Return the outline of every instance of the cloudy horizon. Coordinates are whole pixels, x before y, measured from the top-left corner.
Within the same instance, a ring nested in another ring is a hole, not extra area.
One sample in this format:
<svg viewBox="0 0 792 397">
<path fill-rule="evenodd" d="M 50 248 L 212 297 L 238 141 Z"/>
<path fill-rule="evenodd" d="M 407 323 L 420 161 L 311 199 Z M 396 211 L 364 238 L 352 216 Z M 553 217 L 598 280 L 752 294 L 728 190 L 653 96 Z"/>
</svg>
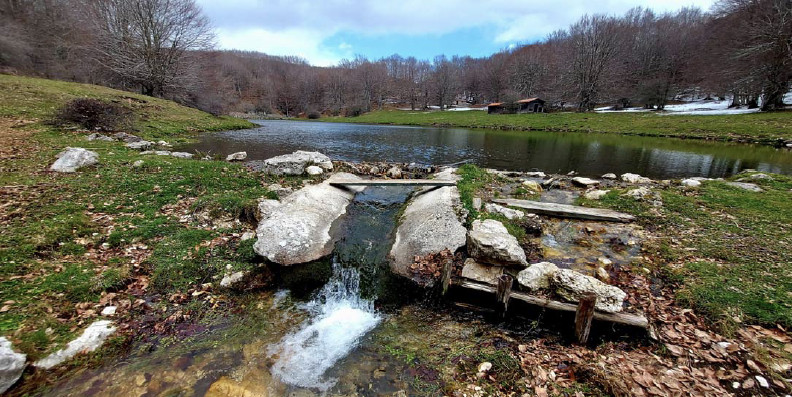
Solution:
<svg viewBox="0 0 792 397">
<path fill-rule="evenodd" d="M 503 0 L 483 1 L 459 0 L 426 1 L 406 0 L 397 3 L 370 1 L 329 0 L 322 2 L 299 0 L 227 0 L 220 2 L 209 0 L 197 0 L 216 28 L 218 48 L 254 51 L 275 55 L 297 55 L 318 66 L 329 66 L 359 54 L 374 59 L 397 53 L 403 56 L 414 56 L 420 59 L 430 59 L 436 55 L 468 55 L 476 57 L 486 56 L 507 48 L 540 40 L 556 30 L 565 28 L 585 14 L 603 14 L 620 15 L 632 8 L 640 6 L 660 12 L 674 11 L 686 6 L 693 6 L 708 10 L 716 0 L 668 0 L 664 1 L 610 0 L 595 3 L 583 0 L 564 1 L 557 4 L 537 3 L 517 3 Z"/>
</svg>

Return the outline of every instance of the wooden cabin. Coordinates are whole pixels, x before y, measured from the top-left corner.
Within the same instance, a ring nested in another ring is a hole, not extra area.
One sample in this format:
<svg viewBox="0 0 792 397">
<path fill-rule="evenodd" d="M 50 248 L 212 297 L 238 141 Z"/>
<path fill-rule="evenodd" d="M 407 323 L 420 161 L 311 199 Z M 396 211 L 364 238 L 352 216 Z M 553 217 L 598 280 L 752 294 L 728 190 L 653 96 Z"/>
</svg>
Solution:
<svg viewBox="0 0 792 397">
<path fill-rule="evenodd" d="M 545 112 L 545 101 L 539 98 L 528 98 L 513 102 L 498 102 L 487 105 L 488 114 L 503 114 L 526 113 L 540 113 Z"/>
</svg>

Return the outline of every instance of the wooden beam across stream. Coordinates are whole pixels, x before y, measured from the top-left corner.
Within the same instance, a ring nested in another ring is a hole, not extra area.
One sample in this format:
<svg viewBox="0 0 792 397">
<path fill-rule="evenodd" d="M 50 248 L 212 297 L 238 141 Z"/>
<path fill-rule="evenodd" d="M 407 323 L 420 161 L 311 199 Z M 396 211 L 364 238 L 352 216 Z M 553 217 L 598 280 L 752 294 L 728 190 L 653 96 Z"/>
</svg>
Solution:
<svg viewBox="0 0 792 397">
<path fill-rule="evenodd" d="M 556 301 L 548 299 L 535 297 L 521 292 L 509 291 L 509 298 L 519 300 L 529 304 L 553 310 L 564 311 L 573 313 L 578 311 L 578 305 Z M 637 314 L 623 313 L 610 313 L 594 311 L 592 315 L 593 319 L 632 326 L 649 330 L 649 323 L 646 317 Z M 471 281 L 456 277 L 451 277 L 450 284 L 463 288 L 485 292 L 493 294 L 497 294 L 497 287 L 490 285 Z"/>
<path fill-rule="evenodd" d="M 360 180 L 349 180 L 337 179 L 330 182 L 330 185 L 357 186 L 435 186 L 439 187 L 448 186 L 456 186 L 456 182 L 447 180 L 421 179 L 382 179 Z"/>
<path fill-rule="evenodd" d="M 539 215 L 599 221 L 622 222 L 631 222 L 635 220 L 635 216 L 611 210 L 585 207 L 571 205 L 551 203 L 514 199 L 497 199 L 492 201 L 497 203 L 524 209 Z"/>
</svg>

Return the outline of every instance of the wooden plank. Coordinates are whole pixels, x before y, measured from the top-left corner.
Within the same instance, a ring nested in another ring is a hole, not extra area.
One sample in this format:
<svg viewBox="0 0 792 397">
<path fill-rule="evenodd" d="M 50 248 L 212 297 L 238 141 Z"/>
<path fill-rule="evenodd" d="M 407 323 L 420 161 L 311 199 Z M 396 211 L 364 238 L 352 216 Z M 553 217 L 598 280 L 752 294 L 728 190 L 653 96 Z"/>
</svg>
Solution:
<svg viewBox="0 0 792 397">
<path fill-rule="evenodd" d="M 357 186 L 456 186 L 456 181 L 423 179 L 395 179 L 391 180 L 385 179 L 359 180 L 347 180 L 338 179 L 329 183 L 332 185 Z"/>
<path fill-rule="evenodd" d="M 497 203 L 520 208 L 528 210 L 536 214 L 558 217 L 603 221 L 624 222 L 631 222 L 635 220 L 635 216 L 611 210 L 592 208 L 570 205 L 540 202 L 527 200 L 511 199 L 497 199 L 492 201 Z"/>
<path fill-rule="evenodd" d="M 595 311 L 593 317 L 595 320 L 605 321 L 647 329 L 649 328 L 648 320 L 643 316 L 634 314 L 622 313 L 608 313 Z M 577 306 L 573 304 L 560 302 L 542 298 L 535 297 L 524 293 L 511 291 L 510 299 L 517 299 L 530 304 L 553 310 L 572 312 L 577 312 Z M 489 293 L 496 293 L 496 288 L 493 286 L 470 281 L 466 280 L 456 279 L 453 284 L 463 288 L 467 288 Z"/>
<path fill-rule="evenodd" d="M 575 321 L 575 333 L 578 343 L 584 345 L 588 342 L 589 335 L 592 322 L 595 311 L 595 306 L 597 299 L 596 295 L 592 293 L 588 293 L 582 296 L 581 296 L 577 307 Z"/>
</svg>

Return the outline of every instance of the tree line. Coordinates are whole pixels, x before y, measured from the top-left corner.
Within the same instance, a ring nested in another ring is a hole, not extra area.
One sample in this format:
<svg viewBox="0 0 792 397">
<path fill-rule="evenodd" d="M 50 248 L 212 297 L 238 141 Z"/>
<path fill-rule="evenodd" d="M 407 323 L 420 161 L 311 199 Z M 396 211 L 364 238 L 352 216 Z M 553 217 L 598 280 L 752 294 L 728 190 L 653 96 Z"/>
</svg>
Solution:
<svg viewBox="0 0 792 397">
<path fill-rule="evenodd" d="M 693 7 L 662 14 L 637 7 L 620 16 L 587 14 L 567 28 L 552 33 L 543 40 L 479 58 L 441 55 L 429 60 L 395 55 L 375 60 L 359 56 L 330 67 L 317 67 L 298 57 L 274 56 L 253 52 L 215 50 L 211 23 L 193 0 L 0 0 L 0 67 L 3 71 L 104 85 L 171 99 L 215 113 L 243 112 L 276 113 L 288 116 L 353 115 L 390 106 L 420 109 L 510 101 L 530 97 L 541 97 L 553 108 L 589 111 L 598 106 L 664 108 L 671 99 L 716 96 L 731 99 L 734 106 L 761 107 L 763 111 L 783 108 L 783 97 L 792 83 L 792 0 L 721 0 L 708 13 Z"/>
</svg>

